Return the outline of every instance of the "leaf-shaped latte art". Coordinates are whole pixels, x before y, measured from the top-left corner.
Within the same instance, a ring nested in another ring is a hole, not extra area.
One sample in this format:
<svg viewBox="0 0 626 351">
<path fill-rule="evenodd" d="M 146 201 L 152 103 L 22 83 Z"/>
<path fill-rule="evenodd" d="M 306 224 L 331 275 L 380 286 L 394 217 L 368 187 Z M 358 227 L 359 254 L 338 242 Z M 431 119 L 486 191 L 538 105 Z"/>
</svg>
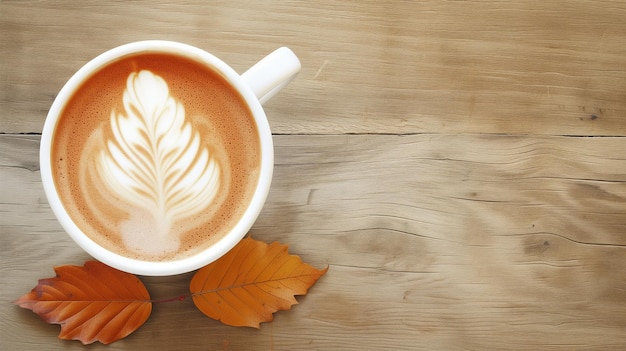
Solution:
<svg viewBox="0 0 626 351">
<path fill-rule="evenodd" d="M 202 145 L 199 134 L 186 119 L 184 106 L 170 95 L 167 83 L 160 77 L 149 71 L 144 70 L 129 75 L 123 98 L 124 112 L 113 111 L 111 115 L 112 138 L 108 141 L 97 162 L 99 174 L 108 188 L 119 197 L 137 209 L 129 213 L 130 219 L 120 227 L 126 244 L 142 252 L 155 254 L 178 249 L 178 238 L 171 236 L 172 225 L 176 222 L 205 210 L 215 196 L 220 184 L 220 166 L 211 156 L 208 149 Z"/>
</svg>

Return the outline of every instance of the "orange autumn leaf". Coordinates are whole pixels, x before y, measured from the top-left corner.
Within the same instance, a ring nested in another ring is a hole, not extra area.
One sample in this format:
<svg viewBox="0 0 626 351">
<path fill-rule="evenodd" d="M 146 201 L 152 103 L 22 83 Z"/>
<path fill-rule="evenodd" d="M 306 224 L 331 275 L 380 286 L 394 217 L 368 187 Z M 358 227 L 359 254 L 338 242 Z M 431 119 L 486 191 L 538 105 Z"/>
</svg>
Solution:
<svg viewBox="0 0 626 351">
<path fill-rule="evenodd" d="M 56 277 L 39 280 L 37 286 L 14 302 L 21 307 L 32 310 L 49 324 L 61 324 L 60 339 L 80 340 L 84 344 L 90 344 L 96 341 L 108 344 L 125 337 L 141 326 L 149 317 L 152 307 L 149 294 L 142 282 L 134 275 L 122 272 L 96 261 L 88 261 L 82 266 L 65 266 L 55 267 Z"/>
<path fill-rule="evenodd" d="M 295 295 L 304 295 L 307 291 L 328 269 L 318 270 L 305 263 L 298 257 L 287 253 L 288 246 L 277 243 L 268 244 L 249 238 L 245 238 L 222 258 L 196 272 L 190 283 L 190 289 L 194 304 L 207 316 L 232 326 L 247 326 L 259 328 L 261 323 L 273 320 L 273 312 L 290 309 L 293 304 L 298 304 Z"/>
</svg>

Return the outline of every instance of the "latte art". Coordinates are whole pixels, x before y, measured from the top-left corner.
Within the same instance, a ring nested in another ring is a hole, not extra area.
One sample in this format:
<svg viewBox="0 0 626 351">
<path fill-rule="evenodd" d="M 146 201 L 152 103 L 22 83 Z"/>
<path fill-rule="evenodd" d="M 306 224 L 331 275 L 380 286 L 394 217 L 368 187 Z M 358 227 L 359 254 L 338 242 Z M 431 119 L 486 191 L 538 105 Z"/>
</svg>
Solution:
<svg viewBox="0 0 626 351">
<path fill-rule="evenodd" d="M 193 59 L 169 53 L 138 53 L 121 58 L 105 65 L 86 78 L 67 101 L 55 127 L 51 163 L 55 187 L 66 211 L 78 228 L 96 244 L 121 256 L 144 261 L 174 261 L 190 257 L 217 243 L 231 232 L 247 210 L 258 184 L 261 164 L 261 143 L 253 114 L 244 99 L 220 73 Z"/>
<path fill-rule="evenodd" d="M 184 106 L 170 95 L 167 83 L 162 78 L 147 70 L 129 74 L 123 97 L 123 111 L 112 111 L 110 121 L 111 137 L 94 150 L 87 150 L 91 155 L 96 150 L 95 167 L 87 170 L 94 171 L 92 181 L 101 182 L 108 192 L 122 201 L 117 203 L 111 199 L 111 203 L 128 212 L 129 218 L 120 224 L 119 230 L 126 247 L 141 254 L 156 255 L 179 250 L 179 240 L 174 224 L 205 211 L 215 197 L 220 185 L 220 166 L 201 141 L 199 134 L 186 119 Z"/>
</svg>

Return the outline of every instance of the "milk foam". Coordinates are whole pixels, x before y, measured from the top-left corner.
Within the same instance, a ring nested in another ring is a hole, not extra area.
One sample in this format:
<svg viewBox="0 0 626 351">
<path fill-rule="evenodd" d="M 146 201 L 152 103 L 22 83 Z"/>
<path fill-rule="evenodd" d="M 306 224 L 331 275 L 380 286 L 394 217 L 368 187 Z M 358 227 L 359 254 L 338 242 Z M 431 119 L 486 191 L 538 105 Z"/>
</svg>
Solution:
<svg viewBox="0 0 626 351">
<path fill-rule="evenodd" d="M 186 119 L 184 106 L 170 95 L 167 83 L 159 76 L 147 70 L 129 74 L 123 97 L 123 111 L 112 110 L 110 117 L 110 136 L 95 146 L 84 150 L 88 154 L 81 157 L 93 158 L 95 168 L 83 175 L 99 186 L 105 187 L 110 195 L 107 202 L 128 214 L 127 219 L 118 225 L 118 229 L 127 248 L 141 255 L 162 255 L 177 251 L 180 245 L 178 223 L 206 211 L 218 194 L 221 181 L 221 168 L 219 162 L 201 140 L 201 136 Z"/>
</svg>

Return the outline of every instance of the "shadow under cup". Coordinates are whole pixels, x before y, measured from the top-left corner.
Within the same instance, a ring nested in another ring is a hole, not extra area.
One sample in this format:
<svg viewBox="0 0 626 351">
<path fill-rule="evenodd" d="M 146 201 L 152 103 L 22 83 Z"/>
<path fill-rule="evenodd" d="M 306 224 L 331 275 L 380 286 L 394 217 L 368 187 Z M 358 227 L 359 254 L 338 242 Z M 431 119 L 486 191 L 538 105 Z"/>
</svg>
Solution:
<svg viewBox="0 0 626 351">
<path fill-rule="evenodd" d="M 258 216 L 268 195 L 273 171 L 273 142 L 268 122 L 257 96 L 245 79 L 216 57 L 202 50 L 185 44 L 163 41 L 148 41 L 127 44 L 106 52 L 89 62 L 73 75 L 54 100 L 44 125 L 40 150 L 41 173 L 45 192 L 52 209 L 64 229 L 77 244 L 95 258 L 112 267 L 135 274 L 157 276 L 179 274 L 197 269 L 219 258 L 231 249 L 246 235 Z"/>
</svg>

